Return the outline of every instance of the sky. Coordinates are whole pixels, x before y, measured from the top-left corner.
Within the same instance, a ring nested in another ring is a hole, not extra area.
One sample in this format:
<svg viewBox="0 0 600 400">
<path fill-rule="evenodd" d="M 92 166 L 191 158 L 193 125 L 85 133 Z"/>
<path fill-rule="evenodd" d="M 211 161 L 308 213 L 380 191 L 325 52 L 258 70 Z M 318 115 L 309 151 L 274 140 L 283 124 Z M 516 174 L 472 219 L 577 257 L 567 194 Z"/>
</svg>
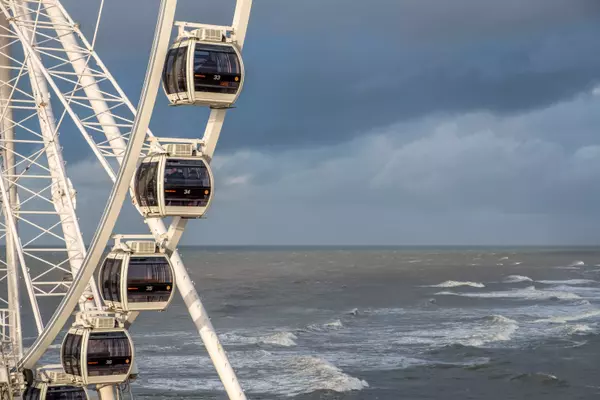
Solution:
<svg viewBox="0 0 600 400">
<path fill-rule="evenodd" d="M 255 0 L 244 51 L 246 82 L 236 109 L 229 112 L 213 164 L 216 196 L 205 220 L 191 221 L 184 236 L 183 244 L 230 245 L 521 245 L 597 244 L 600 240 L 600 74 L 600 3 L 596 0 L 323 0 Z M 159 0 L 108 0 L 96 50 L 134 103 L 138 101 L 156 21 Z M 69 161 L 69 174 L 78 192 L 78 211 L 86 240 L 92 237 L 111 186 L 91 152 L 72 151 L 64 157 Z M 169 108 L 161 91 L 151 126 L 157 136 L 198 137 L 203 132 L 207 111 L 196 107 Z M 205 1 L 179 0 L 178 19 L 228 25 L 233 15 L 233 0 Z M 116 227 L 120 233 L 145 232 L 138 213 L 127 204 Z M 94 1 L 64 0 L 65 7 L 89 30 Z"/>
</svg>

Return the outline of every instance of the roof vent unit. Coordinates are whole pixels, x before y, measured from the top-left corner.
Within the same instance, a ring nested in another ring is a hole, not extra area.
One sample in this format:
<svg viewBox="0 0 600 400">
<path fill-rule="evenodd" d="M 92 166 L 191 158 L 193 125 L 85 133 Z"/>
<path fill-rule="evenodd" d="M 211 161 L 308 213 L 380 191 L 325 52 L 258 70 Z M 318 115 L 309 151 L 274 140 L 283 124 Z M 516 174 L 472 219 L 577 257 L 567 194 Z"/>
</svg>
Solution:
<svg viewBox="0 0 600 400">
<path fill-rule="evenodd" d="M 224 36 L 222 30 L 218 29 L 210 28 L 202 28 L 194 31 L 193 34 L 195 36 L 201 41 L 205 41 L 222 42 Z"/>
<path fill-rule="evenodd" d="M 71 384 L 76 381 L 75 375 L 71 375 L 66 373 L 61 369 L 61 370 L 55 370 L 47 371 L 46 374 L 51 382 L 54 384 Z"/>
<path fill-rule="evenodd" d="M 153 254 L 157 252 L 156 242 L 152 241 L 129 241 L 125 243 L 131 249 L 133 253 L 138 253 Z"/>
<path fill-rule="evenodd" d="M 92 317 L 91 320 L 91 324 L 93 328 L 98 329 L 110 329 L 115 327 L 115 319 L 112 317 Z"/>
<path fill-rule="evenodd" d="M 196 149 L 194 145 L 189 143 L 176 143 L 174 144 L 167 144 L 164 146 L 166 151 L 170 156 L 179 157 L 189 157 L 193 156 Z"/>
<path fill-rule="evenodd" d="M 82 313 L 77 313 L 76 318 L 75 325 L 77 326 L 90 327 L 94 329 L 113 329 L 116 325 L 116 321 L 114 317 L 103 315 L 86 315 Z"/>
</svg>

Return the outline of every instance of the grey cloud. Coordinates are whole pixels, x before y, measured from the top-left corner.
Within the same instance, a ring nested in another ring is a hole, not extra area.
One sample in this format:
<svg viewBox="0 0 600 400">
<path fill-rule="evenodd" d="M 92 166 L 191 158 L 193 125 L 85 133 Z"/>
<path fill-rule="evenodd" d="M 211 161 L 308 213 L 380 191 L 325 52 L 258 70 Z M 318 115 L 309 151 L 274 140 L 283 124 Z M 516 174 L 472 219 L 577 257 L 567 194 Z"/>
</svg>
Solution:
<svg viewBox="0 0 600 400">
<path fill-rule="evenodd" d="M 594 0 L 532 0 L 528 1 L 428 0 L 323 1 L 309 0 L 302 2 L 259 0 L 254 5 L 245 53 L 248 77 L 238 108 L 230 113 L 219 148 L 228 151 L 246 147 L 276 150 L 341 143 L 371 129 L 430 115 L 483 111 L 499 114 L 513 114 L 544 107 L 574 96 L 600 81 L 600 54 L 596 50 L 596 39 L 600 33 L 600 6 Z M 98 51 L 135 102 L 143 79 L 158 2 L 136 1 L 108 2 Z M 152 125 L 157 132 L 196 137 L 207 113 L 198 109 L 182 108 L 165 110 L 166 102 L 162 95 Z M 178 18 L 228 24 L 233 12 L 234 1 L 222 2 L 180 1 Z M 84 15 L 85 7 L 70 0 L 75 14 Z"/>
<path fill-rule="evenodd" d="M 459 117 L 429 118 L 414 122 L 394 124 L 384 129 L 368 132 L 358 138 L 343 144 L 271 153 L 248 149 L 226 154 L 220 152 L 213 162 L 216 179 L 216 198 L 207 219 L 190 223 L 183 241 L 188 244 L 499 244 L 526 243 L 530 244 L 589 243 L 600 231 L 593 222 L 598 215 L 600 196 L 596 183 L 600 177 L 600 147 L 593 138 L 572 146 L 565 146 L 553 136 L 546 135 L 547 127 L 556 124 L 564 134 L 578 128 L 580 120 L 588 120 L 600 104 L 600 96 L 584 95 L 574 100 L 539 111 L 511 117 L 500 117 L 487 113 L 476 113 Z M 79 192 L 78 208 L 87 239 L 98 222 L 110 185 L 97 163 L 86 161 L 72 165 L 69 171 Z M 144 232 L 139 214 L 127 203 L 116 230 L 120 232 Z M 575 109 L 588 110 L 568 115 L 564 110 Z"/>
</svg>

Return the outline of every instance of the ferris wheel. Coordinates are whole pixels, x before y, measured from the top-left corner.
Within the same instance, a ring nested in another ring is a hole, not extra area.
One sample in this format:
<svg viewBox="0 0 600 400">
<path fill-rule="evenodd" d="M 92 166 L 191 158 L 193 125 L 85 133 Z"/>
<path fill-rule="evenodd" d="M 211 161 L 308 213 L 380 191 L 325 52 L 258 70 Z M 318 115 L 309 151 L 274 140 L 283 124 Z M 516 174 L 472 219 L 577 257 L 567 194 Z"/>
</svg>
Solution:
<svg viewBox="0 0 600 400">
<path fill-rule="evenodd" d="M 59 0 L 0 0 L 0 197 L 2 213 L 0 236 L 6 244 L 6 256 L 0 259 L 0 399 L 115 399 L 145 368 L 136 363 L 134 343 L 128 331 L 140 312 L 165 310 L 178 290 L 231 400 L 246 397 L 176 248 L 190 219 L 202 218 L 213 199 L 214 179 L 210 165 L 227 112 L 238 99 L 244 84 L 245 71 L 241 55 L 253 0 L 237 0 L 231 26 L 175 21 L 176 0 L 162 0 L 145 80 L 139 104 L 136 109 L 94 50 L 100 29 L 105 0 L 98 0 L 93 33 L 87 38 Z M 61 143 L 72 142 L 79 133 L 114 184 L 94 238 L 86 248 L 77 216 L 77 189 L 68 177 Z M 154 136 L 148 126 L 161 83 L 169 102 L 176 106 L 211 107 L 203 138 L 191 139 Z M 150 231 L 144 234 L 112 233 L 127 194 Z M 49 352 L 60 352 L 60 364 L 43 365 L 41 359 Z M 66 331 L 58 350 L 53 345 L 60 333 Z M 31 316 L 33 332 L 22 321 Z M 35 337 L 33 344 L 24 343 L 25 337 Z M 108 255 L 103 254 L 108 244 L 113 246 Z"/>
</svg>

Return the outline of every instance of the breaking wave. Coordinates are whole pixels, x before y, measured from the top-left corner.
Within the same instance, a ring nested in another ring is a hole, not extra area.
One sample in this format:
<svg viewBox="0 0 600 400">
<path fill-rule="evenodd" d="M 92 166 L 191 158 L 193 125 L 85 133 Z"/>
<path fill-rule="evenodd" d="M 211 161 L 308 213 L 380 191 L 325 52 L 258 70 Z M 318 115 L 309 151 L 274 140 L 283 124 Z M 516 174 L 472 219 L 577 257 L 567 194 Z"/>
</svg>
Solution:
<svg viewBox="0 0 600 400">
<path fill-rule="evenodd" d="M 349 375 L 333 364 L 326 360 L 315 356 L 274 354 L 266 353 L 262 355 L 249 352 L 242 355 L 238 354 L 236 364 L 242 368 L 255 368 L 260 367 L 252 378 L 244 381 L 247 390 L 254 392 L 275 394 L 279 398 L 291 397 L 323 390 L 327 390 L 341 393 L 361 390 L 370 386 L 366 381 Z M 156 361 L 146 375 L 144 387 L 162 392 L 168 391 L 172 398 L 182 396 L 172 396 L 178 392 L 207 391 L 222 390 L 222 385 L 216 376 L 210 373 L 210 369 L 203 370 L 203 379 L 183 378 L 182 360 L 186 367 L 197 366 L 198 360 L 193 357 L 180 357 L 166 356 Z M 201 359 L 207 366 L 211 364 L 208 359 Z M 172 367 L 165 373 L 165 366 Z"/>
<path fill-rule="evenodd" d="M 583 261 L 575 261 L 568 266 L 572 267 L 581 266 L 585 266 L 585 262 Z"/>
<path fill-rule="evenodd" d="M 298 337 L 291 332 L 281 331 L 269 335 L 257 336 L 248 336 L 231 333 L 225 333 L 221 335 L 222 340 L 226 343 L 234 345 L 249 345 L 264 344 L 285 347 L 292 347 L 297 345 L 295 341 Z"/>
<path fill-rule="evenodd" d="M 506 277 L 503 282 L 506 283 L 514 283 L 527 282 L 531 282 L 534 281 L 530 278 L 526 276 L 516 275 L 511 275 L 507 277 Z"/>
<path fill-rule="evenodd" d="M 478 293 L 461 293 L 446 291 L 436 293 L 436 295 L 456 296 L 478 298 L 504 298 L 530 300 L 571 300 L 582 299 L 579 295 L 567 291 L 549 290 L 539 290 L 532 286 L 522 289 L 517 289 L 505 291 L 497 291 Z"/>
<path fill-rule="evenodd" d="M 312 332 L 325 332 L 329 331 L 342 329 L 344 326 L 341 320 L 337 320 L 321 324 L 312 324 L 307 326 L 303 331 Z"/>
<path fill-rule="evenodd" d="M 543 280 L 535 281 L 543 284 L 554 285 L 584 285 L 597 283 L 597 281 L 589 279 L 569 279 L 565 280 Z"/>
<path fill-rule="evenodd" d="M 514 320 L 501 315 L 494 315 L 486 317 L 470 320 L 440 328 L 432 327 L 429 329 L 425 329 L 407 332 L 393 341 L 395 345 L 421 345 L 439 347 L 458 345 L 474 347 L 485 347 L 497 342 L 503 342 L 510 341 L 515 333 L 519 328 L 519 324 Z"/>
<path fill-rule="evenodd" d="M 341 369 L 321 358 L 310 356 L 299 356 L 291 359 L 287 365 L 297 371 L 297 375 L 304 381 L 309 382 L 308 386 L 299 390 L 290 390 L 289 395 L 303 393 L 308 393 L 320 390 L 329 390 L 339 392 L 357 391 L 369 387 L 368 382 L 344 373 Z"/>
<path fill-rule="evenodd" d="M 569 335 L 586 334 L 594 331 L 595 330 L 588 325 L 584 324 L 577 324 L 566 327 L 566 333 Z"/>
<path fill-rule="evenodd" d="M 435 285 L 429 285 L 424 287 L 445 288 L 451 288 L 465 286 L 477 288 L 485 288 L 485 285 L 482 283 L 466 281 L 455 281 L 451 280 Z"/>
<path fill-rule="evenodd" d="M 546 323 L 565 324 L 569 322 L 572 322 L 584 320 L 600 316 L 600 310 L 592 310 L 580 314 L 572 315 L 567 315 L 553 316 L 549 318 L 535 320 L 534 323 Z"/>
</svg>

